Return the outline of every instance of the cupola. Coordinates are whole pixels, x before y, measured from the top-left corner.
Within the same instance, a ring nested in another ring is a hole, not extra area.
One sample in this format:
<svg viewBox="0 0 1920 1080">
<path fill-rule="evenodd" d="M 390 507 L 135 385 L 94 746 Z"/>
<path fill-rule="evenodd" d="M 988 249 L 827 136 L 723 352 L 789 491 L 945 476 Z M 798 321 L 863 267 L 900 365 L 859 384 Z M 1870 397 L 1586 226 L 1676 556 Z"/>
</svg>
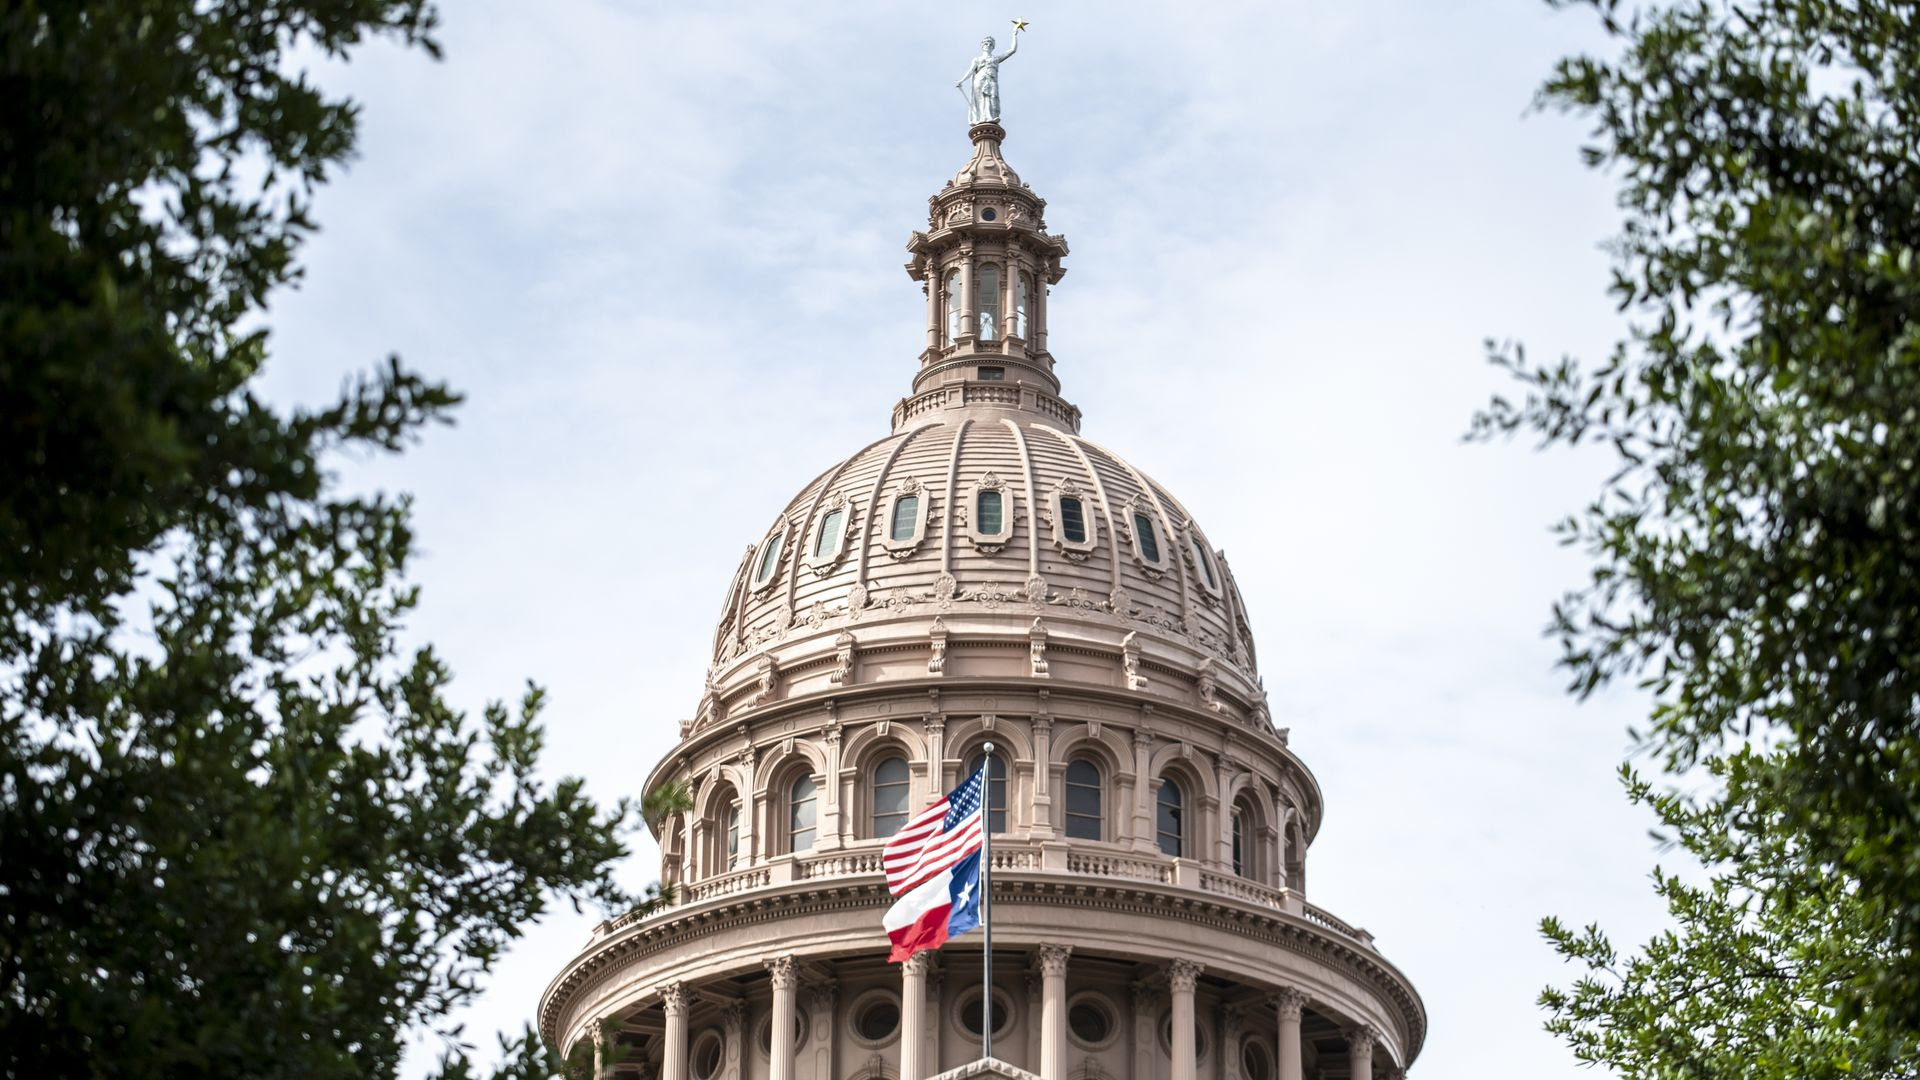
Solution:
<svg viewBox="0 0 1920 1080">
<path fill-rule="evenodd" d="M 1045 204 L 1003 159 L 1000 148 L 1007 132 L 998 122 L 974 124 L 968 131 L 974 147 L 970 160 L 940 192 L 930 198 L 929 230 L 910 236 L 908 273 L 922 284 L 927 301 L 926 343 L 910 396 L 895 406 L 894 431 L 922 423 L 932 414 L 951 416 L 955 408 L 969 415 L 1037 414 L 1078 432 L 1080 411 L 1059 397 L 1060 386 L 1047 345 L 1047 291 L 1065 275 L 1062 261 L 1069 251 L 1065 238 L 1045 232 Z"/>
</svg>

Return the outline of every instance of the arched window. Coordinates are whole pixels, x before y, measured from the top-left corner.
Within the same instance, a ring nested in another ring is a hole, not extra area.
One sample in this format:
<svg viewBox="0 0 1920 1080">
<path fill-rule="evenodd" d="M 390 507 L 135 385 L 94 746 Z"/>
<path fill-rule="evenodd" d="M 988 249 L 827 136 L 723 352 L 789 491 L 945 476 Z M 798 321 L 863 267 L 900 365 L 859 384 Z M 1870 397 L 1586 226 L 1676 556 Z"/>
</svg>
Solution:
<svg viewBox="0 0 1920 1080">
<path fill-rule="evenodd" d="M 1182 857 L 1185 824 L 1184 793 L 1178 782 L 1172 777 L 1164 777 L 1160 783 L 1157 799 L 1156 835 L 1159 848 L 1165 854 L 1175 857 Z"/>
<path fill-rule="evenodd" d="M 962 328 L 962 314 L 960 280 L 959 270 L 955 269 L 947 273 L 944 286 L 945 302 L 946 343 L 950 345 L 960 337 Z"/>
<path fill-rule="evenodd" d="M 899 757 L 889 757 L 878 765 L 873 772 L 871 785 L 872 835 L 877 838 L 891 837 L 909 818 L 910 771 L 906 759 Z"/>
<path fill-rule="evenodd" d="M 1242 806 L 1236 805 L 1231 814 L 1231 861 L 1234 874 L 1244 877 L 1251 877 L 1250 853 L 1251 855 L 1248 815 Z"/>
<path fill-rule="evenodd" d="M 798 852 L 810 849 L 814 844 L 816 829 L 817 789 L 812 776 L 802 774 L 790 785 L 788 802 L 789 820 L 789 851 Z"/>
<path fill-rule="evenodd" d="M 1093 840 L 1103 840 L 1102 795 L 1102 779 L 1100 767 L 1092 761 L 1082 758 L 1070 762 L 1065 772 L 1065 834 L 1070 838 Z"/>
<path fill-rule="evenodd" d="M 987 826 L 995 833 L 1003 833 L 1006 827 L 1006 790 L 1007 760 L 1003 752 L 993 754 L 991 772 L 988 778 L 988 807 L 990 816 Z M 982 752 L 975 754 L 968 763 L 966 773 L 969 777 L 981 768 L 986 755 Z"/>
<path fill-rule="evenodd" d="M 917 534 L 920 499 L 918 495 L 904 494 L 897 497 L 893 504 L 890 527 L 890 538 L 895 541 L 911 541 Z"/>
<path fill-rule="evenodd" d="M 1203 573 L 1206 586 L 1209 592 L 1218 594 L 1219 589 L 1212 563 L 1205 545 L 1196 534 L 1191 540 L 1192 551 L 1199 566 Z"/>
<path fill-rule="evenodd" d="M 978 314 L 978 338 L 983 341 L 997 340 L 999 334 L 999 318 L 1001 306 L 999 266 L 988 264 L 978 267 L 976 291 Z"/>
<path fill-rule="evenodd" d="M 1153 520 L 1148 513 L 1142 510 L 1136 510 L 1132 516 L 1136 542 L 1141 557 L 1144 561 L 1157 564 L 1161 560 L 1157 534 Z"/>
<path fill-rule="evenodd" d="M 1031 276 L 1025 273 L 1019 273 L 1015 279 L 1016 283 L 1010 335 L 1017 338 L 1026 339 L 1030 337 L 1030 316 L 1032 287 Z"/>
<path fill-rule="evenodd" d="M 732 869 L 738 865 L 739 857 L 740 822 L 741 812 L 740 806 L 737 802 L 730 805 L 725 815 L 725 851 L 727 868 Z"/>
</svg>

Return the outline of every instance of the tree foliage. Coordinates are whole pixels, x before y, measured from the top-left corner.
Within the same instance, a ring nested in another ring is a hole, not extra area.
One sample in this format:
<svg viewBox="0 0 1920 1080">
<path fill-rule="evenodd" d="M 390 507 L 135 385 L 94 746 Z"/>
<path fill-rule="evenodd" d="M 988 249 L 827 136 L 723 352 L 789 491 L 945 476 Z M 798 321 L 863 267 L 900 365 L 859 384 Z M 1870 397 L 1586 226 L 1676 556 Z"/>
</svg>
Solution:
<svg viewBox="0 0 1920 1080">
<path fill-rule="evenodd" d="M 1531 431 L 1547 444 L 1603 444 L 1620 466 L 1596 501 L 1564 524 L 1565 539 L 1593 556 L 1591 583 L 1557 605 L 1552 625 L 1580 695 L 1619 678 L 1639 681 L 1656 704 L 1637 740 L 1666 777 L 1656 782 L 1625 772 L 1630 795 L 1654 809 L 1665 836 L 1705 866 L 1707 877 L 1655 874 L 1675 926 L 1623 960 L 1599 927 L 1576 932 L 1548 919 L 1548 938 L 1587 974 L 1543 996 L 1550 1024 L 1580 1056 L 1631 1077 L 1912 1077 L 1920 1072 L 1920 652 L 1920 44 L 1920 4 L 1887 0 L 1696 0 L 1628 5 L 1613 0 L 1549 1 L 1593 10 L 1615 48 L 1560 63 L 1541 100 L 1593 120 L 1586 160 L 1617 178 L 1624 226 L 1614 243 L 1614 292 L 1631 330 L 1604 362 L 1533 365 L 1517 346 L 1493 354 L 1525 386 L 1520 401 L 1497 400 L 1475 420 L 1478 436 Z"/>
<path fill-rule="evenodd" d="M 402 648 L 401 623 L 418 599 L 405 577 L 412 541 L 404 499 L 340 494 L 328 471 L 340 452 L 396 451 L 449 412 L 456 395 L 388 361 L 323 407 L 287 412 L 266 405 L 251 387 L 268 353 L 262 306 L 271 290 L 293 282 L 314 192 L 354 149 L 356 110 L 300 73 L 300 57 L 345 57 L 372 35 L 435 52 L 428 0 L 20 0 L 0 6 L 0 808 L 0 1051 L 8 1076 L 393 1076 L 410 1029 L 444 1023 L 511 938 L 554 897 L 624 907 L 637 902 L 610 877 L 636 808 L 595 805 L 576 781 L 541 778 L 540 691 L 469 717 L 447 700 L 448 670 L 430 649 Z M 558 1064 L 529 1037 L 518 1045 L 519 1075 L 550 1073 Z M 473 1075 L 457 1049 L 444 1064 L 450 1075 Z"/>
</svg>

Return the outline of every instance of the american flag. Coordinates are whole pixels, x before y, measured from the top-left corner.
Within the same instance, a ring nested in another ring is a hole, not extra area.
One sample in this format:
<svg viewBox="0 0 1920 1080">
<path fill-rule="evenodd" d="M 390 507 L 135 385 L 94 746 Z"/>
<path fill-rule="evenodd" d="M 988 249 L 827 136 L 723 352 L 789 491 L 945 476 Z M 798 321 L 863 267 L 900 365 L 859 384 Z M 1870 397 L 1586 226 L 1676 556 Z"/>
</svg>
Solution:
<svg viewBox="0 0 1920 1080">
<path fill-rule="evenodd" d="M 883 866 L 891 894 L 900 896 L 982 848 L 984 839 L 982 805 L 985 783 L 985 766 L 943 798 L 910 819 L 883 847 Z"/>
</svg>

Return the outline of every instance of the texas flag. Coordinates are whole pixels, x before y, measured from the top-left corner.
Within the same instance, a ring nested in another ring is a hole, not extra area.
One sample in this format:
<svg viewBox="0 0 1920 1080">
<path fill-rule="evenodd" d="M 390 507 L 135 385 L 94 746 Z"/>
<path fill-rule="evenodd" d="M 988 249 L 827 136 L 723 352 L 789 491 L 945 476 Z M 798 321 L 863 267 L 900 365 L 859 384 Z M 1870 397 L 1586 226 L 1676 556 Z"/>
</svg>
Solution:
<svg viewBox="0 0 1920 1080">
<path fill-rule="evenodd" d="M 899 898 L 882 919 L 892 945 L 889 960 L 901 963 L 920 950 L 939 947 L 950 938 L 978 927 L 981 883 L 980 853 L 984 840 L 982 807 L 985 783 L 984 767 L 938 802 L 919 813 L 888 841 L 882 853 L 890 891 Z"/>
</svg>

